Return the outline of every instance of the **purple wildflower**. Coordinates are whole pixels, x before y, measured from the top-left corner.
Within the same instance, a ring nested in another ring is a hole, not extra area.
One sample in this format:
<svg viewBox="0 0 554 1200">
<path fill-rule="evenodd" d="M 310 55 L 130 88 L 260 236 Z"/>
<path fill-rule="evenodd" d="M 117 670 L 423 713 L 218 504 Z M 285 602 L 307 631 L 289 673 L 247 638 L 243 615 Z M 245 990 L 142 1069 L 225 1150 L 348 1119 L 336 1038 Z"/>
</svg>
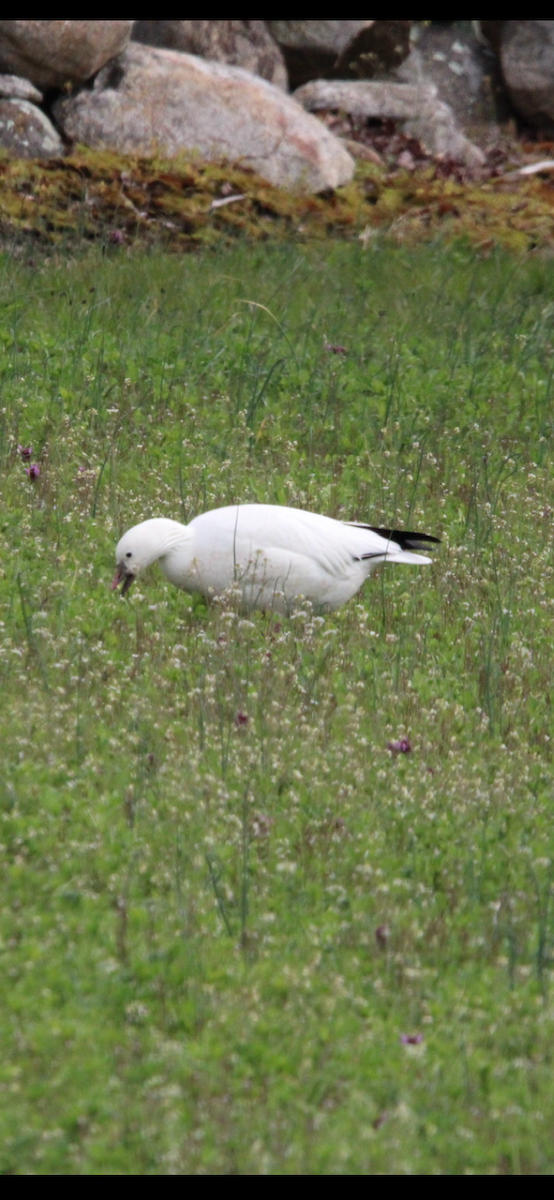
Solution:
<svg viewBox="0 0 554 1200">
<path fill-rule="evenodd" d="M 330 353 L 339 354 L 348 354 L 347 348 L 343 345 L 339 344 L 325 343 L 325 350 Z"/>
<path fill-rule="evenodd" d="M 41 471 L 39 464 L 35 463 L 29 467 L 25 469 L 25 472 L 28 476 L 30 480 L 35 480 L 40 477 Z"/>
<path fill-rule="evenodd" d="M 423 1036 L 420 1032 L 416 1034 L 400 1034 L 400 1040 L 401 1044 L 408 1045 L 420 1045 L 423 1041 Z"/>
<path fill-rule="evenodd" d="M 126 236 L 124 232 L 119 229 L 112 229 L 109 235 L 109 242 L 115 245 L 120 245 L 124 244 L 126 240 Z"/>
<path fill-rule="evenodd" d="M 235 719 L 235 723 L 239 728 L 247 725 L 249 720 L 249 716 L 240 710 L 236 715 Z"/>
<path fill-rule="evenodd" d="M 389 926 L 385 924 L 382 924 L 375 928 L 375 936 L 378 946 L 382 949 L 386 948 L 390 935 L 390 930 Z"/>
<path fill-rule="evenodd" d="M 387 746 L 388 750 L 393 754 L 400 753 L 405 754 L 410 753 L 412 749 L 410 741 L 408 737 L 402 737 L 402 738 L 389 742 Z"/>
<path fill-rule="evenodd" d="M 18 445 L 17 449 L 23 462 L 29 462 L 31 458 L 32 452 L 32 445 L 26 446 Z"/>
</svg>

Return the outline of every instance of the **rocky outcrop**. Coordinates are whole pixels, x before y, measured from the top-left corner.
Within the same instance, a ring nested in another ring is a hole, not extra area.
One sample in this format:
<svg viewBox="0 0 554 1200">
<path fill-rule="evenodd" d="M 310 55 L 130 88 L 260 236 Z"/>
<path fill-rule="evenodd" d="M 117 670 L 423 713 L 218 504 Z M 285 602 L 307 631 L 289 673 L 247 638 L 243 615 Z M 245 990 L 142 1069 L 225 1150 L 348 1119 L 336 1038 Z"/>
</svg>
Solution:
<svg viewBox="0 0 554 1200">
<path fill-rule="evenodd" d="M 284 90 L 288 89 L 288 78 L 283 56 L 279 47 L 262 20 L 166 20 L 136 21 L 133 31 L 133 40 L 155 47 L 180 51 L 237 66 L 258 75 Z"/>
<path fill-rule="evenodd" d="M 107 61 L 122 50 L 130 36 L 133 22 L 128 20 L 0 20 L 0 71 L 22 75 L 40 89 L 63 88 L 67 83 L 76 84 L 85 82 L 105 65 Z"/>
<path fill-rule="evenodd" d="M 493 22 L 498 28 L 491 34 L 498 48 L 503 77 L 513 106 L 522 117 L 550 137 L 554 131 L 554 21 L 550 20 Z"/>
<path fill-rule="evenodd" d="M 106 147 L 122 153 L 157 154 L 165 157 L 194 152 L 209 160 L 227 159 L 249 166 L 272 183 L 285 187 L 317 192 L 343 184 L 353 176 L 354 162 L 337 138 L 290 97 L 262 79 L 238 68 L 179 53 L 131 43 L 120 57 L 98 74 L 92 89 L 58 99 L 52 110 L 67 139 L 94 147 Z"/>
<path fill-rule="evenodd" d="M 508 119 L 509 107 L 503 93 L 499 68 L 492 48 L 484 37 L 479 35 L 470 27 L 461 29 L 454 25 L 439 24 L 427 26 L 419 31 L 409 55 L 395 73 L 399 81 L 413 85 L 430 84 L 436 86 L 439 99 L 449 105 L 457 122 L 466 135 L 488 143 L 498 137 L 500 123 Z"/>
<path fill-rule="evenodd" d="M 59 135 L 47 117 L 38 107 L 24 99 L 0 99 L 0 147 L 19 158 L 40 158 L 57 156 L 63 153 L 63 145 Z"/>
<path fill-rule="evenodd" d="M 312 79 L 341 77 L 352 78 L 378 77 L 398 66 L 410 52 L 410 35 L 411 21 L 391 20 L 376 21 L 370 20 L 293 20 L 289 21 L 267 21 L 268 28 L 283 52 L 292 88 L 297 87 Z"/>
<path fill-rule="evenodd" d="M 314 80 L 295 91 L 295 98 L 310 111 L 340 110 L 356 117 L 376 120 L 391 119 L 400 124 L 404 132 L 418 139 L 431 155 L 455 159 L 472 168 L 481 166 L 485 160 L 482 151 L 467 139 L 456 124 L 451 109 L 437 98 L 437 90 L 431 85 L 414 86 L 384 82 Z"/>
<path fill-rule="evenodd" d="M 19 76 L 4 74 L 0 74 L 0 97 L 26 100 L 36 104 L 41 104 L 43 100 L 43 94 L 26 79 Z"/>
<path fill-rule="evenodd" d="M 375 20 L 367 23 L 341 52 L 332 71 L 333 76 L 361 78 L 382 78 L 400 65 L 411 52 L 410 34 L 413 22 L 408 20 Z"/>
<path fill-rule="evenodd" d="M 403 165 L 430 157 L 451 160 L 451 169 L 481 168 L 485 149 L 491 171 L 505 151 L 499 134 L 515 137 L 516 116 L 528 136 L 530 124 L 550 138 L 554 133 L 554 21 L 418 22 L 406 20 L 193 20 L 46 20 L 0 21 L 0 101 L 5 101 L 0 126 L 0 144 L 14 154 L 58 155 L 76 142 L 136 154 L 175 156 L 184 154 L 248 165 L 274 184 L 317 191 L 338 186 L 351 178 L 354 165 L 345 145 L 356 145 L 355 156 L 391 164 L 403 157 Z M 287 70 L 293 85 L 301 84 L 292 98 L 286 94 Z M 420 147 L 401 145 L 407 139 L 417 139 Z"/>
<path fill-rule="evenodd" d="M 267 21 L 267 27 L 283 52 L 291 86 L 296 87 L 314 78 L 326 77 L 332 72 L 339 57 L 362 31 L 374 23 L 370 21 L 354 20 L 293 20 L 289 21 Z"/>
</svg>

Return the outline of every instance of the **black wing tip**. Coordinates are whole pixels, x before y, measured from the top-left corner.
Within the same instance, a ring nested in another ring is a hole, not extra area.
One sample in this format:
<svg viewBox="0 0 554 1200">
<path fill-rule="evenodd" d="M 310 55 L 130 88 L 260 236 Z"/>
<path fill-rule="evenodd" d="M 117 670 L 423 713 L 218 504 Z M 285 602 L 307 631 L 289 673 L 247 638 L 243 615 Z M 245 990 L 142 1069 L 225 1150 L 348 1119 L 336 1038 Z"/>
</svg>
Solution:
<svg viewBox="0 0 554 1200">
<path fill-rule="evenodd" d="M 410 531 L 381 528 L 367 526 L 368 529 L 387 540 L 395 542 L 403 550 L 417 550 L 427 548 L 433 545 L 437 545 L 441 543 L 441 539 L 431 535 Z"/>
</svg>

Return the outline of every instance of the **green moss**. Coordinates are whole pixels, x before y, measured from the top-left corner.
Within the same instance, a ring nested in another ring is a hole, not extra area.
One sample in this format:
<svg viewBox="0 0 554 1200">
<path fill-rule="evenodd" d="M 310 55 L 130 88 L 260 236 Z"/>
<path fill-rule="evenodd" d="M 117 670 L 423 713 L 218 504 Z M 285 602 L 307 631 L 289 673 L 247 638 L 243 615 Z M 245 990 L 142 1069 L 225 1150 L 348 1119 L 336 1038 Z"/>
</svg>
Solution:
<svg viewBox="0 0 554 1200">
<path fill-rule="evenodd" d="M 479 245 L 499 244 L 519 251 L 553 243 L 554 186 L 541 178 L 504 177 L 463 183 L 440 177 L 440 167 L 429 166 L 413 172 L 387 171 L 372 164 L 359 164 L 354 182 L 326 195 L 309 196 L 278 189 L 246 169 L 224 163 L 208 164 L 192 157 L 173 160 L 123 157 L 107 151 L 80 149 L 67 158 L 42 161 L 19 160 L 0 154 L 0 226 L 4 240 L 33 238 L 50 245 L 66 240 L 109 240 L 118 231 L 125 241 L 161 245 L 179 251 L 245 236 L 253 241 L 287 237 L 313 241 L 330 236 L 352 238 L 374 229 L 398 239 L 417 242 L 441 235 L 454 239 L 462 236 Z"/>
</svg>

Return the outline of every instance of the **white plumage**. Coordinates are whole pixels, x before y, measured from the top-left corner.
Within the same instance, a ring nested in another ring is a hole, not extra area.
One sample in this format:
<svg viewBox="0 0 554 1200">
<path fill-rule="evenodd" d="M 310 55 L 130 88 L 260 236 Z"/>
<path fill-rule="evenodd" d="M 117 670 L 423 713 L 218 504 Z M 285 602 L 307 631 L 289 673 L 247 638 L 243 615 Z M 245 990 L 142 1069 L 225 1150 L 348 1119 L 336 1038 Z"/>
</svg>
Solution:
<svg viewBox="0 0 554 1200">
<path fill-rule="evenodd" d="M 122 593 L 127 592 L 138 574 L 157 560 L 169 581 L 186 591 L 212 597 L 236 582 L 242 591 L 242 605 L 246 610 L 257 608 L 289 614 L 301 599 L 309 600 L 319 612 L 337 608 L 351 598 L 378 564 L 384 561 L 419 564 L 431 563 L 430 557 L 412 552 L 440 540 L 428 535 L 381 529 L 353 522 L 344 522 L 307 511 L 273 505 L 245 504 L 215 509 L 197 517 L 186 526 L 166 518 L 151 518 L 132 528 L 121 538 L 116 551 L 117 570 L 112 587 L 123 583 Z"/>
</svg>

